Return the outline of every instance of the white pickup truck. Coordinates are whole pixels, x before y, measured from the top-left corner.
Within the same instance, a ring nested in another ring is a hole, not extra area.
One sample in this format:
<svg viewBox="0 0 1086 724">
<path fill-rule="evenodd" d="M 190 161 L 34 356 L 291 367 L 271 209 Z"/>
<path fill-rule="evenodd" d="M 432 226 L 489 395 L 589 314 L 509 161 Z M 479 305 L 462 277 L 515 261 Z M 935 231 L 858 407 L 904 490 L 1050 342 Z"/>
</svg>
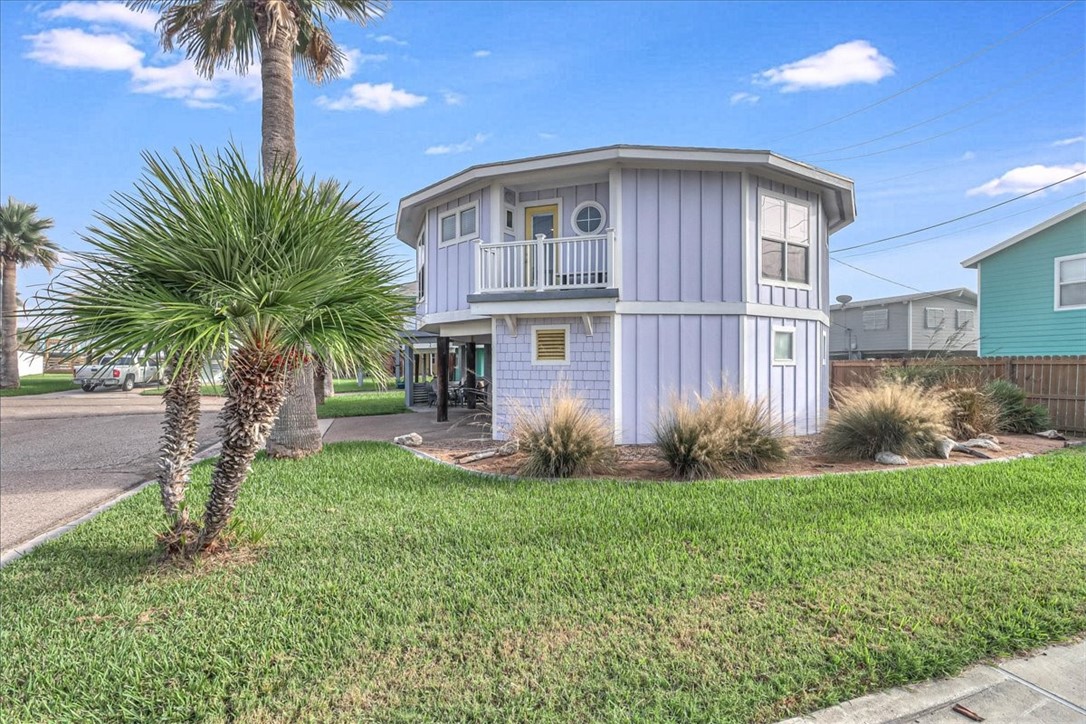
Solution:
<svg viewBox="0 0 1086 724">
<path fill-rule="evenodd" d="M 161 381 L 160 368 L 156 359 L 127 356 L 116 357 L 105 355 L 96 363 L 85 365 L 75 370 L 73 384 L 80 386 L 84 392 L 90 392 L 101 387 L 107 389 L 118 388 L 128 392 L 138 385 L 156 384 Z"/>
</svg>

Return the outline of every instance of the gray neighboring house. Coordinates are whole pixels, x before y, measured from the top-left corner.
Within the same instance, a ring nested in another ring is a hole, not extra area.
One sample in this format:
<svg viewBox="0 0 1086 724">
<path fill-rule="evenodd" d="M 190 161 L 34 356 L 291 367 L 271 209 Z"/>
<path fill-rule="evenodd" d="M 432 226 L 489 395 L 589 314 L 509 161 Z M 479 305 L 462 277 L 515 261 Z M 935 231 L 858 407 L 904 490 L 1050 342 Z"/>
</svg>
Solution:
<svg viewBox="0 0 1086 724">
<path fill-rule="evenodd" d="M 830 306 L 830 356 L 834 359 L 896 358 L 941 354 L 976 356 L 978 347 L 977 294 L 965 287 L 945 290 L 856 301 Z"/>
</svg>

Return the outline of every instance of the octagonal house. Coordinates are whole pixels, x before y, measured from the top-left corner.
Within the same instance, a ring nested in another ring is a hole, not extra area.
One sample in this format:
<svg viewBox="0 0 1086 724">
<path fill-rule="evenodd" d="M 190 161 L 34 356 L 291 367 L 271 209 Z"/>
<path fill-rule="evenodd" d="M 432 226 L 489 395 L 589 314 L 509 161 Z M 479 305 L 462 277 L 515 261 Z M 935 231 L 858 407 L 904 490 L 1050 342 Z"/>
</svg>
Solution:
<svg viewBox="0 0 1086 724">
<path fill-rule="evenodd" d="M 515 405 L 538 405 L 560 381 L 613 422 L 616 443 L 651 443 L 655 424 L 673 396 L 705 395 L 722 384 L 769 403 L 772 412 L 796 435 L 818 432 L 828 409 L 829 236 L 855 220 L 854 186 L 847 178 L 767 151 L 619 145 L 474 166 L 401 199 L 395 235 L 417 252 L 419 335 L 438 351 L 433 359 L 415 352 L 416 373 L 408 375 L 408 399 L 434 400 L 441 381 L 429 384 L 428 374 L 481 386 L 492 409 L 494 439 L 507 439 Z"/>
</svg>

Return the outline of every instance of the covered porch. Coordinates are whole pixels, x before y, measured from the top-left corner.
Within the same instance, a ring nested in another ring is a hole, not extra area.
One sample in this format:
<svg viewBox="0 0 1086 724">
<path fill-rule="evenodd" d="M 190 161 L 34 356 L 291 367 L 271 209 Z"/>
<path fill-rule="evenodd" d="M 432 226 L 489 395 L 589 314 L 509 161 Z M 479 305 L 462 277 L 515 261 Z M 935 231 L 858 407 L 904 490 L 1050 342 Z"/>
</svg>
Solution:
<svg viewBox="0 0 1086 724">
<path fill-rule="evenodd" d="M 490 413 L 493 373 L 492 338 L 490 334 L 477 334 L 479 325 L 475 324 L 476 329 L 442 330 L 445 334 L 419 331 L 412 333 L 404 345 L 405 375 L 405 404 L 416 411 L 434 410 L 436 422 L 448 421 L 450 407 L 475 412 Z"/>
</svg>

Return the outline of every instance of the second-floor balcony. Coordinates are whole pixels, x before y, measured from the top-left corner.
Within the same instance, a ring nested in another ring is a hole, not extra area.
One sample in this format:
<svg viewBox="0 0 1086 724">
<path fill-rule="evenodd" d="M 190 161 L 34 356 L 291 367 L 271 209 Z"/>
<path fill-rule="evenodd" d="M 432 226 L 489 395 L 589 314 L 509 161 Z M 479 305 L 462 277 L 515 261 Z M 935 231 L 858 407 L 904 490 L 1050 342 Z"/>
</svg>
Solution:
<svg viewBox="0 0 1086 724">
<path fill-rule="evenodd" d="M 477 293 L 562 290 L 614 287 L 613 261 L 616 241 L 614 230 L 609 229 L 602 235 L 550 238 L 541 235 L 534 239 L 493 243 L 476 242 L 474 255 L 476 288 Z"/>
</svg>

